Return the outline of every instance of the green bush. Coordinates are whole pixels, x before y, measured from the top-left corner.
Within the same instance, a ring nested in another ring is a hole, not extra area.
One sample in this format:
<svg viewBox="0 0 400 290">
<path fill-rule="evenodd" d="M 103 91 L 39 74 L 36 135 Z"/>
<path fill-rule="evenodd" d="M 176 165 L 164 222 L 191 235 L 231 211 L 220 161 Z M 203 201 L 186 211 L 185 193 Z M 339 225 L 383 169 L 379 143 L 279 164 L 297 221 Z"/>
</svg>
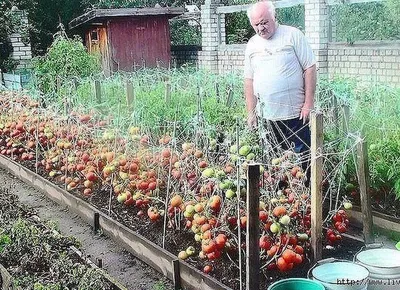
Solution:
<svg viewBox="0 0 400 290">
<path fill-rule="evenodd" d="M 37 57 L 32 60 L 33 64 L 33 72 L 35 84 L 41 92 L 48 94 L 57 90 L 57 82 L 64 83 L 75 77 L 87 77 L 99 73 L 100 69 L 98 56 L 89 54 L 78 37 L 71 39 L 61 32 L 62 33 L 57 34 L 53 42 L 46 55 L 42 57 Z"/>
<path fill-rule="evenodd" d="M 400 32 L 399 25 L 395 22 L 389 7 L 382 3 L 375 3 L 350 4 L 336 5 L 332 7 L 330 18 L 335 23 L 336 21 L 336 41 L 344 41 L 351 43 L 362 40 L 383 40 L 400 39 Z M 398 0 L 386 0 L 390 2 L 398 3 Z M 396 6 L 400 4 L 392 4 Z"/>
<path fill-rule="evenodd" d="M 400 132 L 395 132 L 395 134 L 388 137 L 388 138 L 377 140 L 369 146 L 369 159 L 370 167 L 371 185 L 376 191 L 389 195 L 394 194 L 396 199 L 400 199 Z"/>
<path fill-rule="evenodd" d="M 400 24 L 400 1 L 396 0 L 385 0 L 384 3 L 386 9 L 391 19 L 396 26 L 399 26 Z"/>
<path fill-rule="evenodd" d="M 350 109 L 350 132 L 358 132 L 363 131 L 368 145 L 370 185 L 375 195 L 384 196 L 400 199 L 400 123 L 398 118 L 400 110 L 400 89 L 378 84 L 372 84 L 364 85 L 353 79 L 338 78 L 332 81 L 322 80 L 319 83 L 319 106 L 326 108 L 330 103 L 330 99 L 334 94 L 338 100 L 338 105 L 348 105 Z M 356 171 L 353 163 L 349 168 L 352 179 L 356 179 Z M 344 138 L 345 142 L 348 142 L 347 137 Z"/>
</svg>

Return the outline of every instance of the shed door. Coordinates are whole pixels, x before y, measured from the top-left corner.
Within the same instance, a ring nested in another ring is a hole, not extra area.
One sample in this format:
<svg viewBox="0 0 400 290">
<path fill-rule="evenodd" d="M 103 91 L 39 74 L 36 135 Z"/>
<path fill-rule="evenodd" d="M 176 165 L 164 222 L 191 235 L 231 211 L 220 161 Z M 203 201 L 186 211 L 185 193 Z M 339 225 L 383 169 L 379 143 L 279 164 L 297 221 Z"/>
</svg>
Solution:
<svg viewBox="0 0 400 290">
<path fill-rule="evenodd" d="M 132 71 L 137 67 L 144 65 L 147 67 L 152 67 L 161 66 L 168 67 L 170 60 L 170 38 L 168 18 L 165 16 L 141 16 L 143 17 L 130 18 L 114 19 L 109 22 L 109 35 L 111 54 L 111 59 L 114 70 Z"/>
<path fill-rule="evenodd" d="M 107 31 L 105 25 L 100 27 L 94 27 L 88 30 L 86 37 L 86 41 L 89 52 L 91 53 L 100 54 L 101 60 L 102 68 L 106 76 L 109 76 L 111 71 L 110 66 L 110 61 L 108 44 Z"/>
</svg>

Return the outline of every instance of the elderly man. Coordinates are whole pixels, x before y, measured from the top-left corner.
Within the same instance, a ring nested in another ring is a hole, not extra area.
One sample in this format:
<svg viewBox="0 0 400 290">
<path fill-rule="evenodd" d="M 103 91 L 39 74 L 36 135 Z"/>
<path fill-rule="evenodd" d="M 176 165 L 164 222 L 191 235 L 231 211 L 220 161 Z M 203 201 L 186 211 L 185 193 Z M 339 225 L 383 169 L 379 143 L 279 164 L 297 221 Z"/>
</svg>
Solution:
<svg viewBox="0 0 400 290">
<path fill-rule="evenodd" d="M 276 19 L 274 5 L 269 1 L 261 1 L 251 6 L 247 12 L 250 22 L 256 33 L 248 42 L 245 54 L 245 89 L 246 108 L 248 113 L 248 124 L 251 129 L 262 124 L 268 126 L 276 139 L 278 144 L 285 149 L 291 149 L 299 153 L 308 150 L 310 145 L 310 133 L 308 125 L 309 112 L 313 109 L 316 83 L 316 61 L 311 48 L 302 32 L 296 28 L 279 24 Z"/>
</svg>

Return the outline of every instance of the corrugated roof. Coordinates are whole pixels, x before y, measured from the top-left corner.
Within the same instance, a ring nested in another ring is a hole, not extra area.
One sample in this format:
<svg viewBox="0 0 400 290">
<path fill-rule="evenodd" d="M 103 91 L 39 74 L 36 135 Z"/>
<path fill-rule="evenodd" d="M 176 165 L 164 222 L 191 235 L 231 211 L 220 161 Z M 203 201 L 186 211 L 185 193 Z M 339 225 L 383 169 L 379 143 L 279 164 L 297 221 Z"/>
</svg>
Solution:
<svg viewBox="0 0 400 290">
<path fill-rule="evenodd" d="M 129 8 L 107 9 L 93 9 L 82 15 L 81 15 L 69 22 L 69 28 L 72 29 L 82 25 L 87 24 L 108 18 L 117 17 L 127 17 L 142 16 L 161 15 L 165 15 L 171 18 L 183 14 L 186 10 L 182 7 L 176 7 L 172 8 L 166 7 L 159 7 L 155 8 Z"/>
</svg>

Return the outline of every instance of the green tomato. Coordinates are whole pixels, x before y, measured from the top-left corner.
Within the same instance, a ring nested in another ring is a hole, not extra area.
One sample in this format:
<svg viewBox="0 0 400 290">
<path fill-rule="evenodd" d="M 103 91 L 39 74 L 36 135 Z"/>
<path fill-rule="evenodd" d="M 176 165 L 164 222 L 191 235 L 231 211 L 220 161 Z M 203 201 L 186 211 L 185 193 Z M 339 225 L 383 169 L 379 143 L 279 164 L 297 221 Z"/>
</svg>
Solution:
<svg viewBox="0 0 400 290">
<path fill-rule="evenodd" d="M 285 215 L 281 217 L 279 221 L 281 224 L 286 226 L 290 223 L 291 219 L 288 215 Z"/>
<path fill-rule="evenodd" d="M 279 223 L 275 222 L 273 223 L 272 223 L 270 227 L 270 231 L 273 233 L 277 233 L 279 232 L 281 228 Z"/>
</svg>

